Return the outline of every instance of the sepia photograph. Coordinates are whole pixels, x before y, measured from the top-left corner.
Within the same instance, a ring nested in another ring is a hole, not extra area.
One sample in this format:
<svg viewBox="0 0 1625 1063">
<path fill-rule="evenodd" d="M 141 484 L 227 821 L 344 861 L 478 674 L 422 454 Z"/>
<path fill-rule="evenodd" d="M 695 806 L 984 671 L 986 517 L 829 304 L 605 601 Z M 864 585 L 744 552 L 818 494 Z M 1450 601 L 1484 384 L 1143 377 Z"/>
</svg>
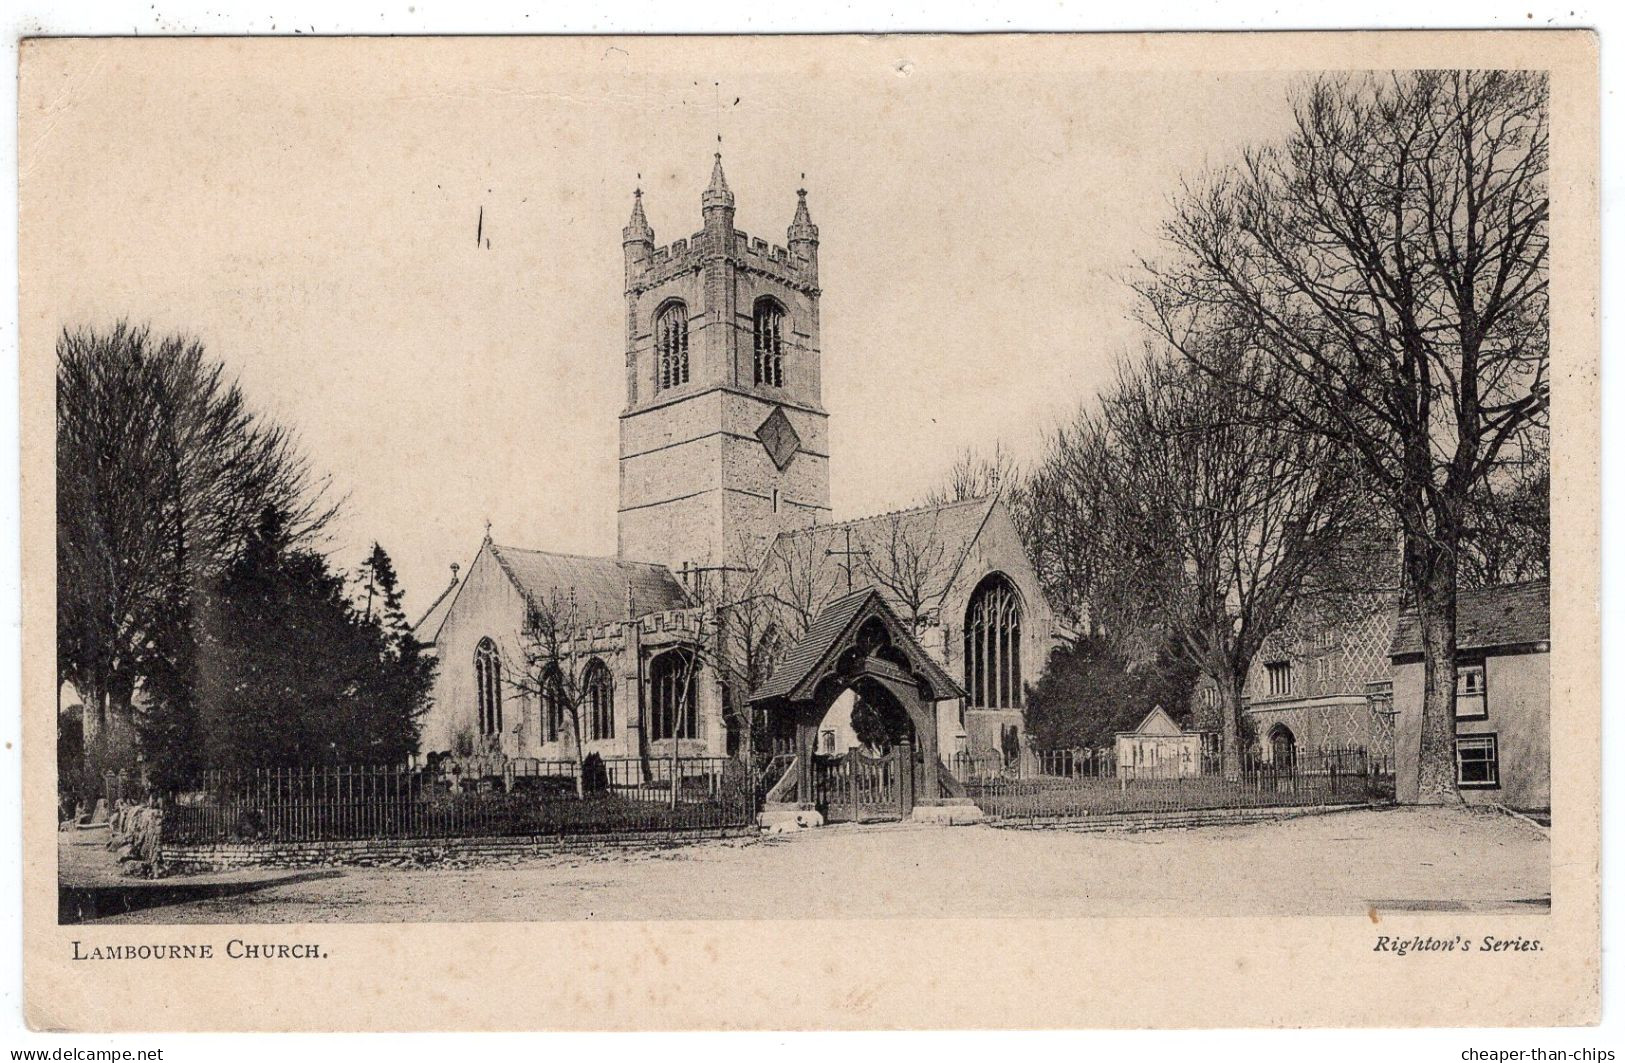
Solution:
<svg viewBox="0 0 1625 1063">
<path fill-rule="evenodd" d="M 389 941 L 393 924 L 468 924 L 486 939 L 623 924 L 760 935 L 803 920 L 806 929 L 1021 921 L 1202 921 L 1203 934 L 1257 936 L 1259 919 L 1348 926 L 1361 963 L 1488 965 L 1553 962 L 1554 909 L 1595 921 L 1597 871 L 1573 860 L 1580 896 L 1553 884 L 1555 837 L 1596 849 L 1596 762 L 1562 759 L 1597 728 L 1595 482 L 1596 325 L 1581 323 L 1554 357 L 1555 318 L 1593 299 L 1594 224 L 1595 41 L 1540 33 L 1433 39 L 1413 58 L 1336 38 L 1132 47 L 1040 37 L 25 40 L 20 56 L 26 638 L 25 712 L 37 755 L 25 796 L 38 870 L 54 867 L 53 981 L 165 960 L 325 960 L 349 924 Z M 1596 1008 L 1596 940 L 1566 956 L 1578 1008 Z"/>
</svg>

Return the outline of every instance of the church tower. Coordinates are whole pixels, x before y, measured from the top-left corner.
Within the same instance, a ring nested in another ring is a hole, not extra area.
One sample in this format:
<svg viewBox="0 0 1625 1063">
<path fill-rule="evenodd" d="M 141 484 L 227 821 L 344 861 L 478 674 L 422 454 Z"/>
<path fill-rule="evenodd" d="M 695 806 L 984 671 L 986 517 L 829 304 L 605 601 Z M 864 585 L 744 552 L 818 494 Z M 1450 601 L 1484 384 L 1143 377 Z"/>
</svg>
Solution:
<svg viewBox="0 0 1625 1063">
<path fill-rule="evenodd" d="M 663 563 L 671 568 L 754 565 L 777 532 L 827 521 L 830 512 L 827 416 L 821 402 L 817 230 L 808 212 L 805 190 L 800 190 L 786 245 L 777 247 L 734 228 L 735 203 L 718 154 L 701 200 L 702 230 L 657 248 L 638 190 L 623 238 L 625 262 L 627 404 L 620 417 L 618 548 L 622 559 Z"/>
</svg>

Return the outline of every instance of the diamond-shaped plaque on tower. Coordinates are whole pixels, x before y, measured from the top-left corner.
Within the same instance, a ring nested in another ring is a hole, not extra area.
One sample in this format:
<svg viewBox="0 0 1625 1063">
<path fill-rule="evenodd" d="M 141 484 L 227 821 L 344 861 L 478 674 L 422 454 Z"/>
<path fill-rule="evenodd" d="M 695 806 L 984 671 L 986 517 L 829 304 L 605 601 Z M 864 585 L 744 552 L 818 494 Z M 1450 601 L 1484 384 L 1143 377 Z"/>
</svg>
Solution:
<svg viewBox="0 0 1625 1063">
<path fill-rule="evenodd" d="M 800 438 L 782 407 L 775 407 L 758 428 L 755 434 L 780 472 L 785 469 L 799 450 Z"/>
</svg>

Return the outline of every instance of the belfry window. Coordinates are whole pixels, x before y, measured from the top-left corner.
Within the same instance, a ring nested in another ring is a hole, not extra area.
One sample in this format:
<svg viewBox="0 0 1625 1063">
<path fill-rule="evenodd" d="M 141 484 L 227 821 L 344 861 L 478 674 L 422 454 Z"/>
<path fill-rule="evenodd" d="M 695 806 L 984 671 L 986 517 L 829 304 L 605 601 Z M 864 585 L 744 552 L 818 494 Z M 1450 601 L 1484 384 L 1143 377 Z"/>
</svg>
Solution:
<svg viewBox="0 0 1625 1063">
<path fill-rule="evenodd" d="M 967 609 L 963 638 L 965 683 L 971 706 L 989 708 L 1017 708 L 1021 706 L 1023 693 L 1021 667 L 1021 605 L 1015 589 L 1003 576 L 996 573 L 984 579 L 972 596 Z"/>
<path fill-rule="evenodd" d="M 475 653 L 475 675 L 479 730 L 484 735 L 500 733 L 502 726 L 502 690 L 501 661 L 496 645 L 489 637 L 480 640 Z"/>
<path fill-rule="evenodd" d="M 689 339 L 686 307 L 680 303 L 671 303 L 662 309 L 657 316 L 655 327 L 656 390 L 662 390 L 688 383 L 689 377 Z"/>
<path fill-rule="evenodd" d="M 763 298 L 756 303 L 754 313 L 754 383 L 760 386 L 783 387 L 783 337 L 784 311 L 770 299 Z"/>
</svg>

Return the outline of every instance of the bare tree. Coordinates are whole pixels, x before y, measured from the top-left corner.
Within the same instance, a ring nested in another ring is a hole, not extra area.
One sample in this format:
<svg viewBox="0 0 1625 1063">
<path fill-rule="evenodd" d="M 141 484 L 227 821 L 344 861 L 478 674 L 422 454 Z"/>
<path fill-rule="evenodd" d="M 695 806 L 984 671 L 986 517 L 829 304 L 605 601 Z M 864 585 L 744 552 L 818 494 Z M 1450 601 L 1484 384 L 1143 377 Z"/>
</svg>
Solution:
<svg viewBox="0 0 1625 1063">
<path fill-rule="evenodd" d="M 1086 638 L 1099 637 L 1110 631 L 1115 639 L 1143 629 L 1145 598 L 1134 590 L 1134 580 L 1126 579 L 1125 552 L 1134 545 L 1119 542 L 1108 530 L 1115 513 L 1115 488 L 1111 476 L 1109 447 L 1103 423 L 1082 410 L 1069 422 L 1062 424 L 1050 437 L 1044 459 L 1025 482 L 1021 508 L 1033 530 L 1023 535 L 1036 571 L 1050 601 L 1065 620 Z M 1119 648 L 1134 658 L 1126 644 Z"/>
<path fill-rule="evenodd" d="M 1239 773 L 1242 685 L 1265 638 L 1280 628 L 1337 562 L 1344 542 L 1360 518 L 1362 499 L 1336 448 L 1320 437 L 1257 416 L 1256 393 L 1291 383 L 1263 379 L 1268 366 L 1232 359 L 1228 377 L 1196 371 L 1175 354 L 1153 353 L 1121 366 L 1114 392 L 1105 397 L 1098 421 L 1080 423 L 1069 437 L 1085 441 L 1080 453 L 1056 455 L 1052 463 L 1099 462 L 1111 502 L 1093 525 L 1101 553 L 1117 550 L 1116 594 L 1138 597 L 1156 628 L 1168 635 L 1176 652 L 1213 681 L 1220 695 L 1224 770 L 1229 778 Z"/>
<path fill-rule="evenodd" d="M 181 336 L 153 337 L 148 329 L 120 322 L 108 332 L 64 331 L 57 342 L 57 538 L 59 679 L 73 683 L 85 699 L 85 737 L 91 742 L 103 727 L 127 724 L 135 691 L 158 670 L 185 668 L 170 658 L 186 655 L 177 645 L 191 629 L 190 612 L 195 591 L 239 555 L 266 509 L 281 513 L 291 542 L 314 540 L 336 512 L 287 431 L 254 413 L 242 392 L 196 341 Z"/>
<path fill-rule="evenodd" d="M 1463 536 L 1459 582 L 1462 587 L 1482 587 L 1548 577 L 1550 532 L 1550 469 L 1545 431 L 1530 432 L 1527 439 L 1514 449 L 1515 456 L 1500 464 L 1473 492 Z"/>
<path fill-rule="evenodd" d="M 828 564 L 826 554 L 834 540 L 827 530 L 816 528 L 801 532 L 780 535 L 770 546 L 756 575 L 752 592 L 763 596 L 776 607 L 775 624 L 783 638 L 792 643 L 801 638 L 826 605 L 840 595 L 844 586 L 836 577 L 836 567 Z"/>
<path fill-rule="evenodd" d="M 971 448 L 964 449 L 945 473 L 943 481 L 926 496 L 925 502 L 929 505 L 942 505 L 956 502 L 989 497 L 1011 491 L 1020 481 L 1020 469 L 1013 457 L 1006 451 L 1001 443 L 995 442 L 992 454 L 984 455 Z"/>
<path fill-rule="evenodd" d="M 575 751 L 577 797 L 585 797 L 585 755 L 583 710 L 588 700 L 592 675 L 591 629 L 583 619 L 573 589 L 566 594 L 555 590 L 548 597 L 528 596 L 522 640 L 523 669 L 509 671 L 506 682 L 520 695 L 535 699 L 539 707 L 538 724 L 546 735 L 567 729 Z"/>
<path fill-rule="evenodd" d="M 759 725 L 750 706 L 750 695 L 766 680 L 785 645 L 779 633 L 777 603 L 758 586 L 751 563 L 757 553 L 753 538 L 742 532 L 736 536 L 730 560 L 715 570 L 713 578 L 700 583 L 695 599 L 714 614 L 710 632 L 703 631 L 698 650 L 717 671 L 725 693 L 724 722 L 744 737 L 743 755 L 748 761 L 757 750 Z"/>
<path fill-rule="evenodd" d="M 861 535 L 864 549 L 862 564 L 865 575 L 902 609 L 914 635 L 918 636 L 926 625 L 936 622 L 936 612 L 953 576 L 958 555 L 942 535 L 940 513 L 932 510 L 904 513 L 892 513 L 865 526 Z"/>
<path fill-rule="evenodd" d="M 1359 461 L 1403 529 L 1407 589 L 1420 616 L 1425 674 L 1419 750 L 1419 800 L 1456 799 L 1453 759 L 1456 595 L 1471 499 L 1546 412 L 1548 357 L 1548 99 L 1545 73 L 1509 71 L 1421 71 L 1379 76 L 1332 74 L 1311 81 L 1294 102 L 1295 127 L 1284 143 L 1248 153 L 1241 165 L 1185 192 L 1164 232 L 1173 258 L 1151 265 L 1141 289 L 1146 320 L 1175 346 L 1202 364 L 1204 337 L 1219 325 L 1258 340 L 1250 355 L 1270 361 L 1298 382 L 1291 402 L 1275 401 L 1269 415 L 1329 440 Z"/>
</svg>

